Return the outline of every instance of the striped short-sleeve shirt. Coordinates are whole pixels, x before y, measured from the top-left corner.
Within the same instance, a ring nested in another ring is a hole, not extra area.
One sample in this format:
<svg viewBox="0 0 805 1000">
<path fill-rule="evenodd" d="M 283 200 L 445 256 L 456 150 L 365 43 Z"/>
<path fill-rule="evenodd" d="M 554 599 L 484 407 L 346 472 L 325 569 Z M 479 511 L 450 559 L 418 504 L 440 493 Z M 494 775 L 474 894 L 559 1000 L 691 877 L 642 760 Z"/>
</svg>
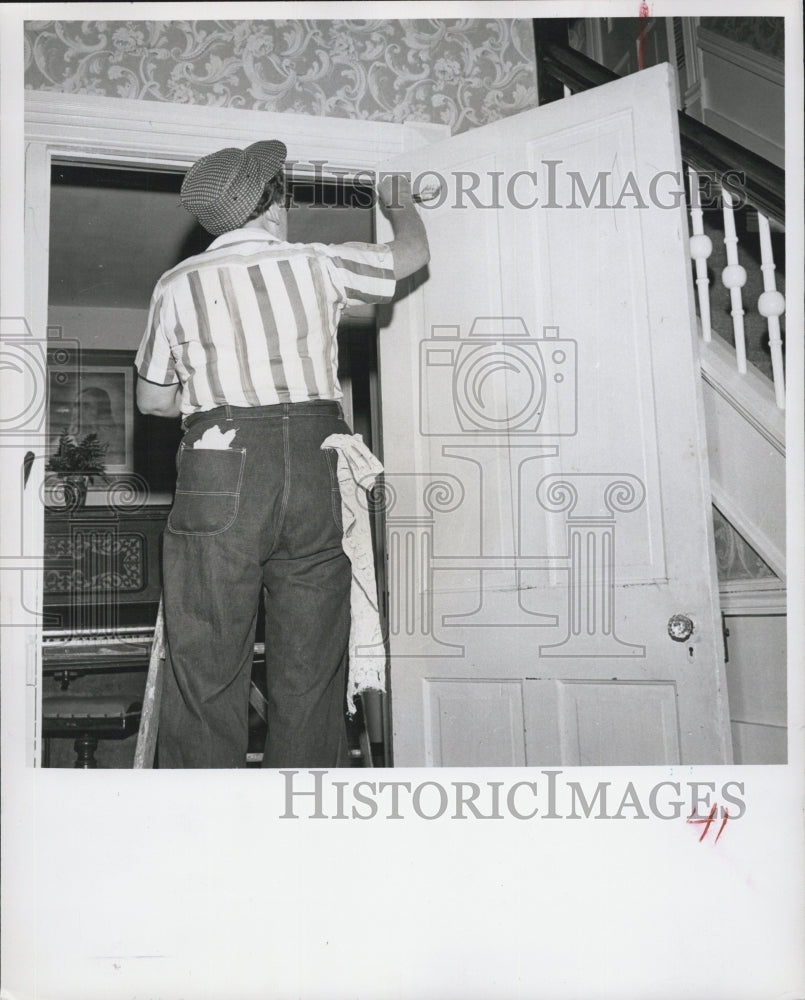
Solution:
<svg viewBox="0 0 805 1000">
<path fill-rule="evenodd" d="M 337 327 L 341 314 L 350 304 L 389 302 L 395 290 L 392 253 L 386 244 L 291 244 L 249 226 L 218 237 L 205 252 L 186 260 L 161 276 L 152 296 L 147 326 L 134 363 L 141 378 L 160 385 L 183 384 L 181 411 L 186 414 L 222 405 L 251 406 L 343 397 L 337 378 Z"/>
</svg>

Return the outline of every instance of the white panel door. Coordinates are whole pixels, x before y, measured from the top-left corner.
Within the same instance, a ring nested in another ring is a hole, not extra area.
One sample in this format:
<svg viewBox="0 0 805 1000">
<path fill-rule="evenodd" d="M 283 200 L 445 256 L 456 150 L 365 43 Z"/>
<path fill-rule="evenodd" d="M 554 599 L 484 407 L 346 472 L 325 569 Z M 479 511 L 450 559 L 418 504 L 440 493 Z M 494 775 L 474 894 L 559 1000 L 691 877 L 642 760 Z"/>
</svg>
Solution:
<svg viewBox="0 0 805 1000">
<path fill-rule="evenodd" d="M 730 747 L 684 200 L 672 73 L 662 65 L 595 90 L 469 132 L 399 158 L 387 167 L 409 171 L 426 186 L 439 174 L 442 194 L 421 207 L 431 246 L 430 268 L 384 318 L 380 336 L 394 760 L 395 765 L 727 763 Z"/>
</svg>

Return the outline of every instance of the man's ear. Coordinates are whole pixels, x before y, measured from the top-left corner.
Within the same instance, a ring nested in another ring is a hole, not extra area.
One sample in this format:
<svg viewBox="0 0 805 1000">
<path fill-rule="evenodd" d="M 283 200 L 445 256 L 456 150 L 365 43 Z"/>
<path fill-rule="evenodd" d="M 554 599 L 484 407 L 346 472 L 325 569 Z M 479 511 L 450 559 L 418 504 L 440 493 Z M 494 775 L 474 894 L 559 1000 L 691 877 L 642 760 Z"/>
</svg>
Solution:
<svg viewBox="0 0 805 1000">
<path fill-rule="evenodd" d="M 284 216 L 286 211 L 282 203 L 273 202 L 265 214 L 272 223 L 279 224 Z"/>
</svg>

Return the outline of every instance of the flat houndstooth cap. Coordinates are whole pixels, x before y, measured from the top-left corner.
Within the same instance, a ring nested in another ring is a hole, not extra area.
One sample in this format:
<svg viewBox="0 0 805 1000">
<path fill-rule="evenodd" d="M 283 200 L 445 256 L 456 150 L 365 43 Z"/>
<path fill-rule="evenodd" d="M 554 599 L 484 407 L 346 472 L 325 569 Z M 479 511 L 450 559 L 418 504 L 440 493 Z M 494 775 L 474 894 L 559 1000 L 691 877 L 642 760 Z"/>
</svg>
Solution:
<svg viewBox="0 0 805 1000">
<path fill-rule="evenodd" d="M 245 222 L 257 204 L 267 183 L 283 168 L 287 155 L 286 145 L 278 140 L 257 141 L 245 149 L 230 147 L 202 157 L 191 166 L 184 178 L 180 192 L 182 204 L 201 224 L 210 233 L 216 236 L 237 228 Z"/>
</svg>

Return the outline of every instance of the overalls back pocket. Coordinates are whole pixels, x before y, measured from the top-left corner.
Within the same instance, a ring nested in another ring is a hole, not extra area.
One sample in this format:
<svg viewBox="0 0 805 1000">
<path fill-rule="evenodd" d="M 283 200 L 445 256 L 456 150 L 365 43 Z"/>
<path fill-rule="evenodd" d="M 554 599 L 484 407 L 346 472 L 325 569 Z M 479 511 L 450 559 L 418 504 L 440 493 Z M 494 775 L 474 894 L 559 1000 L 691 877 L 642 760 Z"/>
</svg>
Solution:
<svg viewBox="0 0 805 1000">
<path fill-rule="evenodd" d="M 203 449 L 188 447 L 182 442 L 179 450 L 177 485 L 174 503 L 167 524 L 170 531 L 178 534 L 213 535 L 227 530 L 237 519 L 246 453 L 245 448 Z"/>
</svg>

